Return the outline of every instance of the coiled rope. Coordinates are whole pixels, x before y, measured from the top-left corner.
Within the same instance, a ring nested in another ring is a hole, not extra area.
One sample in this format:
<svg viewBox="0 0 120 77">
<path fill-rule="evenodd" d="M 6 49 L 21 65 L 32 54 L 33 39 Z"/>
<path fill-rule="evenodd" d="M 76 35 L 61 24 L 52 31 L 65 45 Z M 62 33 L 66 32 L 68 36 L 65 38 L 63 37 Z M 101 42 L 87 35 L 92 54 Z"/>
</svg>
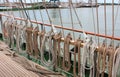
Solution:
<svg viewBox="0 0 120 77">
<path fill-rule="evenodd" d="M 106 38 L 103 42 L 103 43 L 100 47 L 99 45 L 98 53 L 97 66 L 97 70 L 96 77 L 100 77 L 100 73 L 101 73 L 101 77 L 104 77 L 104 74 L 106 66 L 106 54 L 107 56 L 106 49 L 107 49 L 106 44 Z"/>
<path fill-rule="evenodd" d="M 4 42 L 6 38 L 7 40 L 8 34 L 7 29 L 8 19 L 7 17 L 7 20 L 4 21 L 2 25 L 2 28 L 3 38 Z"/>
<path fill-rule="evenodd" d="M 33 53 L 33 49 L 32 36 L 32 32 L 33 28 L 31 24 L 30 25 L 28 20 L 26 27 L 27 25 L 26 30 L 26 50 L 28 55 L 32 55 Z"/>
<path fill-rule="evenodd" d="M 118 48 L 116 50 L 113 58 L 112 77 L 118 77 L 120 74 L 119 74 L 119 71 L 120 71 L 119 67 L 120 67 L 120 48 Z M 118 73 L 118 74 L 117 74 Z M 118 74 L 119 74 L 119 75 Z"/>
<path fill-rule="evenodd" d="M 60 65 L 61 61 L 60 63 L 61 59 L 60 52 L 60 44 L 62 36 L 61 32 L 57 33 L 59 34 L 54 35 L 53 39 L 54 37 L 53 41 L 54 47 L 53 48 L 56 54 L 56 63 L 55 68 L 60 67 L 61 63 Z"/>
<path fill-rule="evenodd" d="M 111 41 L 111 42 L 107 49 L 108 61 L 108 77 L 112 77 L 112 67 L 113 61 L 113 57 L 115 50 L 113 44 L 114 46 L 113 41 Z"/>
<path fill-rule="evenodd" d="M 54 33 L 55 32 L 51 31 L 47 33 L 46 33 L 43 38 L 41 48 L 40 50 L 41 54 L 41 60 L 42 64 L 44 64 L 46 66 L 51 67 L 55 65 L 56 59 L 56 55 L 54 50 L 53 49 L 53 45 L 52 40 Z M 49 60 L 47 60 L 49 61 L 45 60 L 44 56 L 45 58 L 44 54 L 45 50 L 45 43 L 48 42 L 48 47 L 49 47 L 48 51 L 49 55 Z M 52 55 L 52 56 L 51 57 L 51 55 Z"/>
<path fill-rule="evenodd" d="M 38 37 L 39 27 L 37 26 L 33 31 L 33 48 L 35 55 L 36 60 L 38 57 L 39 59 L 39 55 L 38 42 Z"/>
<path fill-rule="evenodd" d="M 82 77 L 85 77 L 85 69 L 90 70 L 90 72 L 89 77 L 94 77 L 94 51 L 96 50 L 97 46 L 95 42 L 95 40 L 94 42 L 92 38 L 88 39 L 90 38 L 86 38 L 85 43 L 83 47 L 82 60 L 82 64 L 81 69 L 82 73 Z M 86 68 L 86 64 L 87 62 L 87 66 L 90 68 Z"/>
<path fill-rule="evenodd" d="M 69 50 L 70 40 L 72 40 L 71 34 L 69 33 L 64 40 L 64 48 L 63 61 L 63 68 L 65 71 L 69 71 L 71 67 L 71 61 L 70 63 L 71 58 L 70 60 L 70 54 Z"/>
<path fill-rule="evenodd" d="M 23 43 L 23 40 L 26 40 L 22 37 L 23 35 L 24 27 L 22 22 L 19 22 L 21 23 L 15 26 L 16 28 L 15 32 L 16 40 L 16 45 L 17 51 L 20 53 L 24 51 L 22 50 L 21 47 Z"/>
<path fill-rule="evenodd" d="M 74 65 L 73 69 L 74 77 L 77 77 L 76 68 L 76 55 L 78 52 L 78 77 L 81 77 L 81 73 L 80 75 L 81 69 L 80 71 L 81 67 L 80 69 L 81 63 L 81 55 L 80 46 L 82 42 L 83 41 L 79 38 L 78 38 L 75 43 L 74 52 Z"/>
</svg>

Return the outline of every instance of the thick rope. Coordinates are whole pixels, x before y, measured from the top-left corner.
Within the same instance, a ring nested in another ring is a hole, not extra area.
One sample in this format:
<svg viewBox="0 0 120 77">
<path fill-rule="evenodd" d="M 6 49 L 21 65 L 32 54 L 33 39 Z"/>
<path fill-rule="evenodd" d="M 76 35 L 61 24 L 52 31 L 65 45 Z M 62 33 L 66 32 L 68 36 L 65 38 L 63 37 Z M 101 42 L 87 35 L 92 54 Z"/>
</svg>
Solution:
<svg viewBox="0 0 120 77">
<path fill-rule="evenodd" d="M 21 46 L 23 43 L 22 39 L 23 40 L 22 34 L 23 30 L 23 26 L 24 27 L 22 22 L 14 27 L 16 27 L 15 36 L 16 34 L 16 48 L 19 53 L 20 53 L 24 50 L 21 49 Z"/>
<path fill-rule="evenodd" d="M 69 71 L 71 67 L 71 61 L 70 63 L 71 57 L 70 59 L 70 54 L 69 50 L 70 40 L 72 40 L 71 34 L 69 33 L 64 40 L 64 47 L 63 60 L 63 68 L 65 71 Z"/>
<path fill-rule="evenodd" d="M 112 75 L 112 77 L 116 77 L 120 76 L 119 72 L 120 62 L 120 48 L 117 48 L 114 55 L 113 60 Z M 118 76 L 118 74 L 119 74 L 119 75 Z"/>
<path fill-rule="evenodd" d="M 81 71 L 82 69 L 82 77 L 85 77 L 85 69 L 89 69 L 90 71 L 89 77 L 94 77 L 94 52 L 97 47 L 96 42 L 95 44 L 95 40 L 94 42 L 91 37 L 90 39 L 88 38 L 87 38 L 83 48 L 82 59 L 82 64 L 81 69 L 82 67 Z M 86 62 L 88 66 L 89 64 L 89 68 L 84 67 L 86 66 Z"/>
<path fill-rule="evenodd" d="M 40 49 L 42 44 L 43 38 L 46 32 L 44 31 L 46 30 L 42 30 L 39 34 L 38 32 L 39 36 L 39 39 Z"/>
<path fill-rule="evenodd" d="M 60 67 L 60 59 L 61 61 L 60 56 L 60 44 L 62 36 L 61 32 L 53 36 L 54 39 L 53 40 L 54 47 L 53 48 L 56 54 L 56 64 L 55 68 Z"/>
<path fill-rule="evenodd" d="M 26 50 L 28 55 L 32 55 L 33 53 L 33 49 L 32 36 L 32 32 L 33 28 L 31 27 L 27 27 L 26 30 Z"/>
<path fill-rule="evenodd" d="M 112 77 L 112 69 L 113 57 L 115 51 L 114 48 L 112 41 L 111 43 L 108 47 L 107 49 L 108 59 L 108 64 L 109 62 L 108 67 L 108 77 Z"/>
<path fill-rule="evenodd" d="M 80 46 L 82 41 L 80 39 L 80 38 L 76 40 L 74 50 L 74 64 L 73 71 L 74 77 L 78 77 L 76 76 L 81 77 L 81 73 L 80 75 L 81 69 L 80 71 L 81 67 L 80 69 L 81 64 L 81 60 L 80 56 L 81 58 Z M 78 53 L 78 74 L 77 76 L 76 69 L 76 53 Z"/>
<path fill-rule="evenodd" d="M 102 52 L 102 68 L 101 73 L 101 77 L 104 77 L 104 73 L 106 68 L 106 60 L 107 52 L 106 54 L 107 44 L 106 45 L 105 40 L 102 45 L 100 50 L 98 51 L 101 52 Z"/>
<path fill-rule="evenodd" d="M 7 27 L 8 20 L 9 19 L 5 20 L 1 26 L 3 35 L 3 39 L 5 42 L 5 38 L 6 40 L 8 36 Z"/>
<path fill-rule="evenodd" d="M 33 30 L 33 46 L 34 54 L 36 59 L 39 58 L 39 54 L 38 43 L 38 37 L 39 27 L 38 26 L 34 28 L 36 29 Z"/>
<path fill-rule="evenodd" d="M 106 42 L 104 40 L 103 43 L 100 47 L 99 45 L 98 54 L 97 66 L 96 77 L 100 77 L 100 73 L 101 73 L 101 77 L 104 77 L 104 75 L 106 64 Z"/>
<path fill-rule="evenodd" d="M 42 41 L 42 45 L 41 46 L 40 52 L 41 52 L 41 62 L 42 62 L 42 64 L 44 64 L 45 66 L 47 66 L 47 67 L 51 67 L 55 65 L 55 62 L 56 62 L 56 54 L 55 54 L 55 51 L 53 50 L 53 43 L 52 43 L 52 39 L 54 34 L 52 34 L 53 33 L 53 31 L 49 32 L 45 34 Z M 48 53 L 49 53 L 49 60 L 48 61 L 47 60 L 45 60 L 44 52 L 45 52 L 45 43 L 48 42 L 48 47 L 49 47 Z M 51 57 L 52 57 L 52 60 L 51 60 Z M 52 55 L 52 56 L 51 56 Z"/>
</svg>

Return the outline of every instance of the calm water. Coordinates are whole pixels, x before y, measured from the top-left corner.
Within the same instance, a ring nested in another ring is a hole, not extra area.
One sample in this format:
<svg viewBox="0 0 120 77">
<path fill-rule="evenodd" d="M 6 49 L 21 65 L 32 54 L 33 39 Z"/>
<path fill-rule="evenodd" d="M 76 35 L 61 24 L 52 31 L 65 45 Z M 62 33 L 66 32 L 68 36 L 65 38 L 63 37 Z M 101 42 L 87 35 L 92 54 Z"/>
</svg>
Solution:
<svg viewBox="0 0 120 77">
<path fill-rule="evenodd" d="M 77 8 L 76 10 L 80 20 L 85 31 L 97 32 L 97 21 L 96 12 L 96 8 Z M 70 28 L 72 28 L 71 20 L 70 9 L 60 9 L 62 18 L 63 26 Z M 104 6 L 100 6 L 99 8 L 98 6 L 98 12 L 99 24 L 98 22 L 100 34 L 105 34 L 105 27 L 104 23 L 105 25 L 104 14 Z M 48 9 L 49 15 L 51 19 L 53 24 L 57 25 L 61 25 L 60 20 L 60 16 L 59 9 Z M 114 15 L 117 16 L 113 18 L 115 18 L 115 35 L 116 37 L 120 37 L 120 26 L 119 28 L 120 22 L 120 13 L 119 15 L 120 11 L 119 13 L 120 8 L 117 7 L 119 6 L 115 6 L 114 11 L 115 9 Z M 106 13 L 107 17 L 107 35 L 110 35 L 111 37 L 112 33 L 112 6 L 107 6 L 107 12 L 106 10 L 107 15 Z M 40 16 L 40 11 L 38 10 L 34 10 L 35 13 L 35 16 L 34 15 L 33 10 L 27 10 L 28 14 L 29 15 L 31 20 L 35 20 L 35 18 L 36 16 L 36 18 L 38 21 L 42 21 L 41 14 Z M 72 17 L 74 25 L 73 24 L 74 28 L 74 29 L 78 29 L 81 30 L 81 28 L 79 24 L 76 16 L 74 11 L 72 9 Z M 45 9 L 41 10 L 41 11 L 44 22 L 45 23 L 49 23 L 49 19 Z M 18 11 L 14 11 L 14 15 L 18 17 L 24 17 L 23 15 L 21 16 L 20 15 L 20 12 Z M 76 38 L 78 38 L 79 34 L 80 33 L 75 33 Z M 65 31 L 65 35 L 66 34 L 71 31 Z M 47 27 L 46 31 L 47 29 L 49 32 L 50 28 Z M 119 9 L 118 12 L 118 14 L 116 14 L 117 12 L 117 8 Z"/>
</svg>

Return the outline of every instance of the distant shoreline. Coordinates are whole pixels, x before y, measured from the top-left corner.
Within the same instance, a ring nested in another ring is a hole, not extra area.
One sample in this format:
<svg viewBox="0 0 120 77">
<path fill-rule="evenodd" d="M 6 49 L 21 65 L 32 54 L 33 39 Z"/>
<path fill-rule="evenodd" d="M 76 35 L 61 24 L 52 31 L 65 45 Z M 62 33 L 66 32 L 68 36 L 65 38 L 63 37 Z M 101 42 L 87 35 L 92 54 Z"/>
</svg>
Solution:
<svg viewBox="0 0 120 77">
<path fill-rule="evenodd" d="M 106 4 L 102 3 L 98 3 L 98 4 L 103 5 L 112 5 L 112 3 L 104 3 Z M 120 4 L 116 3 L 113 4 L 116 5 L 120 5 Z"/>
<path fill-rule="evenodd" d="M 0 9 L 0 11 L 13 11 L 22 10 L 26 10 L 39 9 L 45 9 L 45 7 L 41 6 L 33 6 L 35 7 L 23 8 L 18 8 L 6 9 Z M 98 3 L 99 6 L 110 5 L 112 6 L 112 3 L 105 3 L 107 4 L 102 3 Z M 113 4 L 116 5 L 120 5 L 120 4 L 116 3 Z M 50 7 L 53 8 L 60 8 L 58 7 Z M 79 8 L 83 8 L 85 7 L 81 7 Z M 50 9 L 49 6 L 48 9 Z M 86 6 L 85 8 L 87 8 Z M 63 6 L 63 8 L 64 8 L 64 7 Z"/>
</svg>

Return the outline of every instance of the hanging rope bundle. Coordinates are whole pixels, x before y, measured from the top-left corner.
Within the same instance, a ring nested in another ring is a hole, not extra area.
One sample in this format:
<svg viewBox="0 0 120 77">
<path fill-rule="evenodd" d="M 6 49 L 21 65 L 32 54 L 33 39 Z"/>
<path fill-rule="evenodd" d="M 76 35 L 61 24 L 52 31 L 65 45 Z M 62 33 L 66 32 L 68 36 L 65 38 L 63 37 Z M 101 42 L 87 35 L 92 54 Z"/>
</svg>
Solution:
<svg viewBox="0 0 120 77">
<path fill-rule="evenodd" d="M 11 40 L 11 46 L 9 46 L 13 49 L 14 49 L 16 37 L 15 36 L 15 28 L 16 30 L 15 26 L 17 26 L 17 21 L 15 20 L 12 21 L 11 32 L 11 38 L 10 36 Z"/>
<path fill-rule="evenodd" d="M 13 36 L 14 38 L 13 34 L 14 36 L 14 30 L 12 29 L 14 29 L 13 25 L 16 24 L 11 20 L 10 19 L 6 25 L 8 27 L 6 27 L 8 34 L 7 43 L 11 49 L 12 48 L 13 48 L 12 44 L 13 46 L 13 42 L 11 41 L 14 41 Z"/>
<path fill-rule="evenodd" d="M 54 35 L 54 33 L 55 32 L 51 31 L 47 33 L 46 33 L 43 38 L 42 43 L 40 50 L 41 54 L 41 60 L 42 64 L 46 65 L 44 66 L 53 67 L 55 65 L 56 59 L 56 55 L 54 49 L 53 51 L 53 46 L 52 39 Z M 44 56 L 45 50 L 47 53 L 48 51 L 49 56 L 49 60 L 47 61 L 45 58 L 45 54 Z M 45 48 L 46 44 L 44 43 L 48 42 L 48 50 L 46 51 Z"/>
<path fill-rule="evenodd" d="M 7 21 L 6 19 L 2 25 L 2 28 L 3 38 L 4 36 L 3 40 L 7 39 L 8 35 L 7 29 L 8 19 L 7 17 Z"/>
<path fill-rule="evenodd" d="M 100 77 L 100 73 L 101 75 L 101 77 L 104 77 L 104 74 L 106 66 L 106 55 L 107 57 L 106 48 L 107 50 L 106 44 L 106 40 L 104 40 L 102 45 L 100 47 L 99 45 L 98 53 L 97 66 L 96 77 Z"/>
<path fill-rule="evenodd" d="M 43 38 L 46 32 L 44 31 L 46 30 L 43 30 L 37 34 L 39 34 L 39 36 L 40 48 L 41 48 Z"/>
<path fill-rule="evenodd" d="M 39 27 L 38 26 L 34 28 L 36 29 L 33 30 L 33 48 L 35 55 L 36 60 L 38 57 L 39 59 L 39 55 L 38 42 L 38 37 Z"/>
<path fill-rule="evenodd" d="M 95 42 L 95 40 L 94 42 L 92 38 L 88 39 L 90 38 L 86 38 L 86 39 L 85 43 L 83 47 L 82 60 L 82 67 L 81 65 L 82 71 L 82 77 L 85 77 L 85 69 L 90 70 L 90 72 L 89 77 L 94 77 L 94 67 L 95 69 L 94 64 L 94 51 L 96 50 L 97 46 Z M 86 68 L 86 66 L 88 67 L 90 68 Z"/>
<path fill-rule="evenodd" d="M 32 33 L 33 27 L 32 27 L 30 23 L 29 25 L 29 21 L 28 21 L 26 29 L 26 50 L 28 55 L 32 55 L 33 53 L 33 48 L 32 37 Z"/>
<path fill-rule="evenodd" d="M 108 47 L 106 53 L 107 51 L 108 59 L 108 77 L 112 77 L 112 67 L 113 61 L 113 57 L 115 50 L 113 45 L 113 41 L 111 41 L 110 45 Z"/>
<path fill-rule="evenodd" d="M 64 48 L 63 61 L 63 68 L 65 71 L 69 71 L 71 67 L 71 62 L 70 61 L 71 59 L 69 50 L 70 40 L 72 40 L 72 37 L 70 33 L 69 33 L 64 40 Z"/>
<path fill-rule="evenodd" d="M 113 60 L 112 75 L 112 77 L 116 77 L 120 76 L 119 72 L 120 70 L 120 48 L 117 48 L 114 55 Z"/>
<path fill-rule="evenodd" d="M 53 48 L 56 54 L 56 67 L 55 65 L 56 68 L 60 66 L 61 65 L 60 62 L 61 64 L 60 60 L 61 62 L 60 55 L 60 44 L 62 36 L 61 32 L 60 32 L 52 37 L 54 38 L 53 41 L 54 47 Z"/>
<path fill-rule="evenodd" d="M 22 21 L 21 20 L 20 24 L 19 24 L 15 26 L 16 28 L 15 34 L 16 38 L 16 48 L 19 53 L 23 51 L 21 48 L 23 43 L 23 40 L 26 40 L 22 38 L 24 37 L 21 36 L 23 36 L 22 32 L 23 34 L 24 28 Z"/>
<path fill-rule="evenodd" d="M 80 46 L 82 42 L 83 41 L 79 38 L 78 38 L 75 43 L 74 52 L 74 65 L 73 69 L 74 77 L 77 77 L 76 70 L 76 55 L 78 52 L 78 77 L 81 77 L 81 73 L 80 75 L 81 71 L 80 69 L 82 68 L 80 68 L 81 64 L 81 55 Z"/>
</svg>

